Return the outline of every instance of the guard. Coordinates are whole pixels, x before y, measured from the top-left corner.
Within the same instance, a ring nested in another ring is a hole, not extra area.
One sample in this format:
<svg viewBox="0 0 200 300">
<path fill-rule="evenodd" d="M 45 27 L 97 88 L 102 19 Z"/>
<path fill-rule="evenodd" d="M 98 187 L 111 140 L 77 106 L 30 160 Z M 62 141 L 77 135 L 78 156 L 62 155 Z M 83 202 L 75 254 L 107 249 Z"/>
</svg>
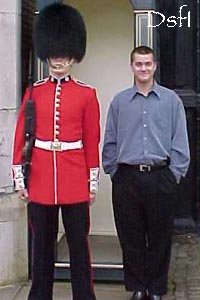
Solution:
<svg viewBox="0 0 200 300">
<path fill-rule="evenodd" d="M 32 90 L 32 98 L 35 110 L 35 137 L 33 145 L 29 175 L 26 187 L 24 182 L 23 163 L 23 150 L 25 142 L 25 137 L 24 133 L 26 104 L 30 95 L 30 87 L 26 90 L 20 110 L 15 133 L 13 161 L 13 169 L 15 188 L 18 192 L 19 198 L 28 200 L 29 220 L 32 229 L 33 243 L 32 286 L 27 300 L 52 300 L 54 265 L 54 244 L 57 231 L 58 213 L 59 207 L 61 210 L 63 223 L 69 248 L 73 300 L 96 300 L 92 282 L 88 236 L 90 225 L 89 209 L 90 203 L 94 201 L 98 187 L 99 167 L 99 157 L 98 148 L 100 135 L 99 120 L 99 107 L 96 92 L 94 88 L 71 77 L 70 70 L 74 63 L 79 63 L 85 55 L 86 47 L 86 28 L 82 17 L 76 9 L 70 6 L 59 3 L 54 3 L 44 8 L 37 17 L 34 28 L 34 43 L 37 56 L 43 61 L 48 62 L 50 73 L 49 77 L 41 81 L 34 83 Z"/>
</svg>

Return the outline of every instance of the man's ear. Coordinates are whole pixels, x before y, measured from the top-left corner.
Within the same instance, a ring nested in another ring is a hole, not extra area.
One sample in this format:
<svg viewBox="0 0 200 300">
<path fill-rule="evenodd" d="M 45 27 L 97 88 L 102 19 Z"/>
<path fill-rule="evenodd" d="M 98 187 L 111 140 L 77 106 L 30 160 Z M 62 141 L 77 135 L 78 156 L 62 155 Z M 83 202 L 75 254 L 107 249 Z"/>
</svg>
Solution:
<svg viewBox="0 0 200 300">
<path fill-rule="evenodd" d="M 154 71 L 156 71 L 157 67 L 157 62 L 155 60 L 154 65 Z"/>
<path fill-rule="evenodd" d="M 133 71 L 133 63 L 130 63 L 130 70 Z"/>
</svg>

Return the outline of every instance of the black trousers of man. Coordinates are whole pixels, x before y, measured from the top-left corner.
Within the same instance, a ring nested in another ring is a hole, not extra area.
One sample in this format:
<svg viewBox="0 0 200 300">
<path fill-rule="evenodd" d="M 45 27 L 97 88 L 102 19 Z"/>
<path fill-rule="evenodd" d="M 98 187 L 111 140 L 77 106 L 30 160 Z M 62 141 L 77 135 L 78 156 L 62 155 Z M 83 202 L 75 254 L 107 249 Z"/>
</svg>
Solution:
<svg viewBox="0 0 200 300">
<path fill-rule="evenodd" d="M 113 178 L 113 207 L 116 226 L 122 250 L 124 267 L 125 286 L 128 291 L 143 291 L 148 290 L 151 294 L 162 295 L 167 292 L 167 283 L 172 241 L 172 237 L 174 214 L 176 205 L 177 185 L 175 178 L 168 166 L 161 169 L 144 172 L 137 171 L 134 167 L 127 165 L 120 165 L 119 168 Z"/>
<path fill-rule="evenodd" d="M 57 230 L 58 206 L 48 206 L 37 204 L 32 202 L 28 204 L 30 225 L 32 229 L 33 242 L 32 267 L 32 286 L 29 295 L 28 300 L 52 300 L 54 272 L 54 248 L 55 238 Z M 93 288 L 90 263 L 90 255 L 88 243 L 88 236 L 90 224 L 89 211 L 89 204 L 85 202 L 80 204 L 68 205 L 61 205 L 62 217 L 69 249 L 71 278 L 73 300 L 96 300 Z"/>
</svg>

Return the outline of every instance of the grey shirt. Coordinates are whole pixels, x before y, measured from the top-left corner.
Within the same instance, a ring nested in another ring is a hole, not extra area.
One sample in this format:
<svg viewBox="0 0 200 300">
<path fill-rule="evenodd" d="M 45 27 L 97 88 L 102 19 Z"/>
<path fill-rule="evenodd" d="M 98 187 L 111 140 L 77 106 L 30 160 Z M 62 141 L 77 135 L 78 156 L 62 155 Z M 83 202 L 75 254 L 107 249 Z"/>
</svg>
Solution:
<svg viewBox="0 0 200 300">
<path fill-rule="evenodd" d="M 109 173 L 112 177 L 118 168 L 118 164 L 123 163 L 134 165 L 137 164 L 146 164 L 151 165 L 160 164 L 164 159 L 170 158 L 170 168 L 179 183 L 181 176 L 185 176 L 189 166 L 190 158 L 185 112 L 183 105 L 181 100 L 175 92 L 159 85 L 155 82 L 152 90 L 147 97 L 138 92 L 136 85 L 117 94 L 112 101 L 108 111 L 103 150 L 103 165 L 105 173 Z"/>
</svg>

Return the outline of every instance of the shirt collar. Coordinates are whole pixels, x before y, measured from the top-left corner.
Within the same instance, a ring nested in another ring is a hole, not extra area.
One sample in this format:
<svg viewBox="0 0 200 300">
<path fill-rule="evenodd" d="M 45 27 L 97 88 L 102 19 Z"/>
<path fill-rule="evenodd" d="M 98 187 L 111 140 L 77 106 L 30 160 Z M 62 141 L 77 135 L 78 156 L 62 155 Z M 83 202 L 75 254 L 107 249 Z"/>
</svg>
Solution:
<svg viewBox="0 0 200 300">
<path fill-rule="evenodd" d="M 156 96 L 157 94 L 157 96 L 159 100 L 161 96 L 160 95 L 160 88 L 157 82 L 155 81 L 154 80 L 154 84 L 151 91 L 149 93 L 147 97 L 149 96 L 149 94 L 153 92 Z M 132 93 L 131 100 L 135 100 L 134 99 L 137 94 L 141 94 L 138 90 L 136 86 L 137 85 L 133 85 L 132 89 Z"/>
<path fill-rule="evenodd" d="M 60 78 L 58 78 L 51 74 L 49 77 L 49 80 L 52 82 L 67 82 L 71 80 L 71 76 L 69 74 Z"/>
</svg>

